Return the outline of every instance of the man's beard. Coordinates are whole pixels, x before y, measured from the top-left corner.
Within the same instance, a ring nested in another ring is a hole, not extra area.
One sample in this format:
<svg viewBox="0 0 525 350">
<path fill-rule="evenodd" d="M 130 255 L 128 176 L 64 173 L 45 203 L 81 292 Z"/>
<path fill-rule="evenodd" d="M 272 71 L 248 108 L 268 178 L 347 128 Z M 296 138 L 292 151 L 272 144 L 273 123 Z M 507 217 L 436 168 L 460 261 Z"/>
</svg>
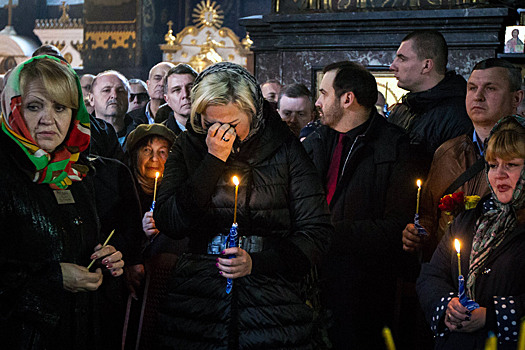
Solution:
<svg viewBox="0 0 525 350">
<path fill-rule="evenodd" d="M 329 107 L 330 108 L 325 111 L 323 111 L 321 119 L 321 123 L 330 127 L 333 128 L 340 122 L 343 116 L 343 110 L 341 107 L 334 103 L 333 105 Z"/>
</svg>

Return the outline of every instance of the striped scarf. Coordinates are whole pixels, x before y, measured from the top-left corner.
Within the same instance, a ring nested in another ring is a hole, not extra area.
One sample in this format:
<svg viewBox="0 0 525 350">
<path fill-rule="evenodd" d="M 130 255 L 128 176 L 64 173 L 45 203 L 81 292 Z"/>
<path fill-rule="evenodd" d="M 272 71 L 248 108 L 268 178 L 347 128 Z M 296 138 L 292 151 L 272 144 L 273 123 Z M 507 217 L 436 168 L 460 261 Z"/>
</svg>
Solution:
<svg viewBox="0 0 525 350">
<path fill-rule="evenodd" d="M 65 189 L 75 181 L 81 181 L 88 171 L 87 166 L 76 164 L 82 151 L 88 148 L 90 140 L 90 126 L 89 115 L 84 104 L 80 81 L 74 70 L 66 63 L 55 57 L 44 55 L 35 57 L 18 65 L 9 76 L 7 83 L 2 94 L 2 108 L 1 123 L 2 131 L 8 135 L 23 151 L 34 166 L 32 170 L 32 182 L 47 183 L 52 189 Z M 40 148 L 31 136 L 21 112 L 22 108 L 22 98 L 20 88 L 20 73 L 26 64 L 39 59 L 50 59 L 67 66 L 70 72 L 75 75 L 78 89 L 79 109 L 73 112 L 72 124 L 64 142 L 54 151 L 50 153 Z"/>
</svg>

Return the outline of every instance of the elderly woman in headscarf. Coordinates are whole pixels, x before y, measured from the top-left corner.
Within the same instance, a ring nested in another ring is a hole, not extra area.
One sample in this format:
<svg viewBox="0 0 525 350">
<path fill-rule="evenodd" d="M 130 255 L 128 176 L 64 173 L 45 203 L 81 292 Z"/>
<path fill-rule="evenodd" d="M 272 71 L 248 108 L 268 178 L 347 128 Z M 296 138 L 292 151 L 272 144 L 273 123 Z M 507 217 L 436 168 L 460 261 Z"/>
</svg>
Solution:
<svg viewBox="0 0 525 350">
<path fill-rule="evenodd" d="M 486 172 L 491 194 L 481 200 L 473 210 L 467 210 L 455 219 L 440 243 L 429 264 L 424 265 L 417 285 L 419 297 L 427 318 L 435 335 L 437 349 L 482 349 L 490 330 L 495 333 L 499 342 L 498 349 L 516 349 L 520 320 L 525 314 L 525 166 L 525 119 L 515 116 L 510 116 L 499 121 L 493 129 L 486 148 L 485 157 L 487 163 Z M 454 246 L 454 238 L 461 242 L 461 264 L 466 286 L 466 295 L 462 303 L 458 297 L 458 259 Z M 468 299 L 480 305 L 478 309 Z"/>
<path fill-rule="evenodd" d="M 177 138 L 167 161 L 163 181 L 159 189 L 154 218 L 160 231 L 175 238 L 189 237 L 189 252 L 180 258 L 173 274 L 169 292 L 159 316 L 158 329 L 158 348 L 182 349 L 311 348 L 312 311 L 306 304 L 300 288 L 302 278 L 327 250 L 333 232 L 320 179 L 300 143 L 286 125 L 264 100 L 257 82 L 243 67 L 230 63 L 220 63 L 206 69 L 197 77 L 192 92 L 192 112 L 188 130 Z M 233 222 L 235 206 L 240 244 L 225 245 Z M 232 180 L 233 175 L 239 177 L 238 197 Z M 229 282 L 233 283 L 229 293 L 225 290 Z"/>
<path fill-rule="evenodd" d="M 110 232 L 101 233 L 95 204 L 91 163 L 80 155 L 88 146 L 90 138 L 89 117 L 84 105 L 78 77 L 71 67 L 57 58 L 49 56 L 37 56 L 17 66 L 10 75 L 2 96 L 2 111 L 0 139 L 0 161 L 3 165 L 0 175 L 0 225 L 2 229 L 0 288 L 0 342 L 5 349 L 107 349 L 110 339 L 103 337 L 105 325 L 101 318 L 102 292 L 111 277 L 120 276 L 123 272 L 122 254 L 110 244 L 101 246 Z M 96 258 L 96 263 L 90 271 L 86 268 Z"/>
<path fill-rule="evenodd" d="M 184 249 L 185 241 L 175 241 L 162 234 L 159 235 L 159 231 L 153 218 L 155 185 L 156 187 L 162 182 L 165 165 L 169 152 L 177 136 L 168 128 L 162 124 L 153 123 L 155 124 L 144 124 L 140 125 L 128 135 L 126 142 L 126 156 L 128 165 L 132 172 L 137 186 L 140 201 L 142 209 L 142 225 L 143 231 L 148 239 L 155 244 L 150 244 L 145 252 L 148 257 L 159 253 L 169 253 L 180 255 Z"/>
</svg>

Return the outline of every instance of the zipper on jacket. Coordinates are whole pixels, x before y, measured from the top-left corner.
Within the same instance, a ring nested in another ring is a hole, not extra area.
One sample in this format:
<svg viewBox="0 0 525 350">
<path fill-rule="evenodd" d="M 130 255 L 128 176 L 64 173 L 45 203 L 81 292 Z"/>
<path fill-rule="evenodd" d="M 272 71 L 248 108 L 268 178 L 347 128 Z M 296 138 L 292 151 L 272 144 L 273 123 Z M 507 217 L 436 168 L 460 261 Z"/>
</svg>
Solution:
<svg viewBox="0 0 525 350">
<path fill-rule="evenodd" d="M 366 135 L 362 134 L 357 136 L 356 137 L 346 157 L 341 173 L 337 182 L 339 183 L 340 179 L 342 178 L 345 171 L 346 166 L 352 152 L 359 138 L 363 137 Z"/>
</svg>

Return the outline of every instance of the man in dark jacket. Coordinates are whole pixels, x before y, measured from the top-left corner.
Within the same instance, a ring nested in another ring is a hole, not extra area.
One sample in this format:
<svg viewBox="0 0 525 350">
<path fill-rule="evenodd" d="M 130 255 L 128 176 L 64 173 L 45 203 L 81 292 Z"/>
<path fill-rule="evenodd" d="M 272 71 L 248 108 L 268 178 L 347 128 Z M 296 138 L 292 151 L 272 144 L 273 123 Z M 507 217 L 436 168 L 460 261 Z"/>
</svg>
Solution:
<svg viewBox="0 0 525 350">
<path fill-rule="evenodd" d="M 409 133 L 412 152 L 417 158 L 420 166 L 420 176 L 425 177 L 430 165 L 435 150 L 444 142 L 468 132 L 473 127 L 465 109 L 466 80 L 452 71 L 446 72 L 448 57 L 448 48 L 445 40 L 439 32 L 430 30 L 412 32 L 404 38 L 390 67 L 398 81 L 398 86 L 409 91 L 402 99 L 401 103 L 394 106 L 388 120 L 393 123 L 402 127 Z"/>
<path fill-rule="evenodd" d="M 387 122 L 376 110 L 377 88 L 375 78 L 363 67 L 353 62 L 338 62 L 325 67 L 319 95 L 316 105 L 322 110 L 321 126 L 303 141 L 304 146 L 315 164 L 327 188 L 328 199 L 335 231 L 332 246 L 321 268 L 322 303 L 333 313 L 333 324 L 328 333 L 335 349 L 372 349 L 383 348 L 381 329 L 392 322 L 396 278 L 394 274 L 397 260 L 401 251 L 401 230 L 413 214 L 415 199 L 412 166 L 408 159 L 409 140 L 400 128 Z"/>
<path fill-rule="evenodd" d="M 178 64 L 167 72 L 164 85 L 164 98 L 166 102 L 172 110 L 169 114 L 168 118 L 164 121 L 162 123 L 177 135 L 186 130 L 186 124 L 189 118 L 191 110 L 191 90 L 193 86 L 193 83 L 198 73 L 190 66 L 186 64 Z"/>
<path fill-rule="evenodd" d="M 447 141 L 436 151 L 427 180 L 423 187 L 420 210 L 420 223 L 429 232 L 429 237 L 419 237 L 413 224 L 408 224 L 403 233 L 404 250 L 411 252 L 418 251 L 423 248 L 423 261 L 429 261 L 437 245 L 445 233 L 450 218 L 438 210 L 439 200 L 445 195 L 460 191 L 467 195 L 478 195 L 482 197 L 490 192 L 483 170 L 484 166 L 483 157 L 485 141 L 496 122 L 506 116 L 516 114 L 516 110 L 523 98 L 523 90 L 521 90 L 521 69 L 506 60 L 491 57 L 476 64 L 468 81 L 468 87 L 466 101 L 467 109 L 475 129 L 469 133 Z"/>
<path fill-rule="evenodd" d="M 157 119 L 157 114 L 160 108 L 164 103 L 164 87 L 165 77 L 168 70 L 174 67 L 174 64 L 170 62 L 161 62 L 150 68 L 148 79 L 146 83 L 147 85 L 147 91 L 150 98 L 150 101 L 143 107 L 130 112 L 130 116 L 132 117 L 136 124 L 153 124 Z"/>
<path fill-rule="evenodd" d="M 123 145 L 126 137 L 131 131 L 135 129 L 137 125 L 127 112 L 129 100 L 129 84 L 126 78 L 120 73 L 116 71 L 110 70 L 98 74 L 93 81 L 92 90 L 89 96 L 90 101 L 94 108 L 93 115 L 97 118 L 101 119 L 112 125 L 117 135 L 119 143 Z"/>
</svg>

